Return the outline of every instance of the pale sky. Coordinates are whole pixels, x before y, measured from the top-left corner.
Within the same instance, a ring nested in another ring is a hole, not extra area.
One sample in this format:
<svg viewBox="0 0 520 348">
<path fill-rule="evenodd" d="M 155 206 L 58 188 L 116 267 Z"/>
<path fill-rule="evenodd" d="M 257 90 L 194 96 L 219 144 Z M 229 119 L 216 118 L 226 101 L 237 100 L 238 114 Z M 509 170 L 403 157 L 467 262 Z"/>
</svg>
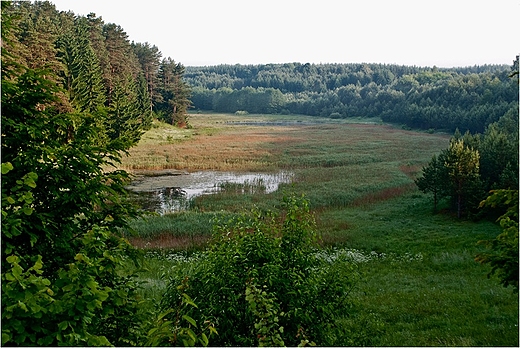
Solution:
<svg viewBox="0 0 520 348">
<path fill-rule="evenodd" d="M 70 10 L 79 16 L 93 12 L 107 23 L 115 23 L 121 26 L 133 41 L 156 45 L 165 57 L 170 57 L 186 66 L 229 64 L 257 64 L 297 62 L 304 63 L 378 63 L 406 65 L 447 67 L 492 64 L 511 64 L 520 51 L 520 0 L 299 0 L 53 0 L 58 10 Z"/>
</svg>

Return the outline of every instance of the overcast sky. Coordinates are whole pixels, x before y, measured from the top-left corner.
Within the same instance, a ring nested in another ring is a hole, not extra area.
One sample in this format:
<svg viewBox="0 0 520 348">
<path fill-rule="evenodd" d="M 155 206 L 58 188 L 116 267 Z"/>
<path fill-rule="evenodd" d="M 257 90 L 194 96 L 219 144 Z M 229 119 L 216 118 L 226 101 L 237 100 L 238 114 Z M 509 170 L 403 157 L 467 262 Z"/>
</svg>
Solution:
<svg viewBox="0 0 520 348">
<path fill-rule="evenodd" d="M 378 63 L 446 67 L 492 64 L 510 64 L 520 52 L 520 0 L 306 0 L 106 0 L 51 0 L 59 10 L 70 10 L 81 16 L 93 12 L 105 21 L 119 24 L 133 41 L 156 45 L 165 57 L 170 57 L 186 66 L 229 64 L 256 64 L 293 62 L 310 63 Z"/>
</svg>

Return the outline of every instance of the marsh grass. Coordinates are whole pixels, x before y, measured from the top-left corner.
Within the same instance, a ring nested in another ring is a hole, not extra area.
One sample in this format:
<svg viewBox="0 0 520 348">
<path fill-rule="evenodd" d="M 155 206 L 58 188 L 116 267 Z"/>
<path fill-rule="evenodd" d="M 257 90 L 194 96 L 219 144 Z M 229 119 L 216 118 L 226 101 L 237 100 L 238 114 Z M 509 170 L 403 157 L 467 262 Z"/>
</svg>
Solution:
<svg viewBox="0 0 520 348">
<path fill-rule="evenodd" d="M 133 226 L 140 235 L 140 239 L 152 243 L 170 234 L 171 240 L 165 243 L 168 248 L 190 250 L 202 248 L 215 218 L 227 219 L 227 215 L 250 210 L 254 206 L 264 210 L 275 209 L 284 192 L 303 194 L 310 200 L 324 248 L 320 257 L 334 258 L 343 253 L 357 262 L 364 275 L 354 294 L 367 311 L 384 323 L 384 330 L 378 341 L 381 346 L 518 346 L 518 297 L 510 289 L 501 287 L 496 280 L 486 278 L 489 268 L 476 263 L 473 258 L 482 248 L 477 241 L 494 238 L 500 231 L 500 227 L 489 221 L 461 221 L 450 215 L 434 214 L 432 200 L 415 189 L 413 180 L 434 154 L 447 147 L 449 136 L 406 131 L 392 126 L 370 123 L 345 123 L 280 126 L 253 126 L 252 121 L 273 120 L 271 116 L 253 115 L 241 116 L 218 114 L 201 114 L 190 117 L 193 129 L 173 145 L 157 139 L 137 146 L 135 154 L 157 153 L 157 167 L 166 166 L 190 171 L 202 169 L 248 171 L 269 171 L 290 170 L 294 175 L 293 184 L 281 184 L 277 192 L 262 194 L 261 183 L 226 184 L 220 193 L 195 198 L 189 212 L 151 218 L 147 221 L 134 221 Z M 160 289 L 162 276 L 174 267 L 189 267 L 189 263 L 156 257 L 150 259 L 149 292 L 153 292 L 154 282 Z M 131 157 L 128 162 L 135 166 L 148 166 L 141 157 Z M 346 326 L 353 324 L 346 319 L 337 323 Z M 154 250 L 165 250 L 158 242 Z M 169 163 L 163 153 L 171 153 Z"/>
<path fill-rule="evenodd" d="M 144 249 L 191 250 L 195 250 L 202 249 L 211 236 L 213 223 L 217 219 L 223 219 L 232 216 L 227 212 L 207 212 L 184 211 L 179 213 L 168 214 L 161 216 L 150 216 L 143 218 L 134 220 L 130 222 L 130 228 L 136 232 L 125 231 L 125 235 L 133 245 Z"/>
</svg>

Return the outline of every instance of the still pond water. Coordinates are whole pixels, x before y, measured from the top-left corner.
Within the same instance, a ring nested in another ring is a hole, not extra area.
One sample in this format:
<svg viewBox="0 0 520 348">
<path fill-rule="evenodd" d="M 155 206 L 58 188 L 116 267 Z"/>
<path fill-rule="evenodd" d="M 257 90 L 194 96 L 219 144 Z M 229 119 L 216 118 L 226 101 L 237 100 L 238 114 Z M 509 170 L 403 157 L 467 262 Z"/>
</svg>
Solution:
<svg viewBox="0 0 520 348">
<path fill-rule="evenodd" d="M 263 173 L 248 173 L 205 171 L 190 173 L 177 173 L 173 175 L 151 176 L 137 176 L 127 188 L 133 195 L 134 199 L 144 210 L 156 212 L 162 215 L 165 214 L 189 209 L 190 201 L 194 198 L 201 195 L 213 194 L 227 190 L 242 193 L 270 193 L 276 191 L 280 183 L 291 183 L 294 175 L 289 172 L 281 172 L 273 174 Z"/>
</svg>

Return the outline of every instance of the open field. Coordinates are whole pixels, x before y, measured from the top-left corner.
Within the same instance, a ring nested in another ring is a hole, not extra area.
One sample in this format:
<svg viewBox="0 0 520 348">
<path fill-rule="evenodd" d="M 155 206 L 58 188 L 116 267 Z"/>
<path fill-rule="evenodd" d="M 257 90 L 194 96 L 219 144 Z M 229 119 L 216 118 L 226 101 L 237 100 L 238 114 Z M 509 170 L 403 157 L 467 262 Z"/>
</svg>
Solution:
<svg viewBox="0 0 520 348">
<path fill-rule="evenodd" d="M 367 311 L 373 313 L 383 324 L 383 329 L 375 344 L 385 346 L 518 346 L 518 296 L 497 284 L 496 279 L 485 277 L 490 268 L 475 263 L 474 257 L 481 247 L 476 244 L 478 240 L 494 238 L 501 229 L 492 222 L 461 221 L 452 216 L 432 213 L 432 201 L 416 189 L 413 180 L 432 156 L 448 146 L 449 135 L 407 131 L 372 120 L 329 121 L 308 117 L 252 115 L 199 114 L 190 116 L 191 129 L 180 130 L 164 125 L 158 125 L 146 134 L 122 165 L 127 169 L 155 169 L 251 171 L 276 172 L 282 170 L 294 172 L 295 181 L 270 194 L 242 193 L 234 187 L 218 194 L 199 197 L 192 202 L 190 211 L 131 223 L 139 235 L 131 239 L 136 246 L 152 249 L 146 261 L 150 272 L 143 278 L 149 282 L 148 296 L 160 296 L 160 290 L 164 285 L 164 276 L 187 261 L 174 256 L 171 250 L 200 250 L 211 233 L 211 222 L 257 206 L 261 209 L 276 209 L 284 192 L 303 194 L 310 200 L 323 246 L 330 248 L 331 253 L 349 250 L 362 256 L 358 262 L 363 275 L 354 294 Z"/>
</svg>

